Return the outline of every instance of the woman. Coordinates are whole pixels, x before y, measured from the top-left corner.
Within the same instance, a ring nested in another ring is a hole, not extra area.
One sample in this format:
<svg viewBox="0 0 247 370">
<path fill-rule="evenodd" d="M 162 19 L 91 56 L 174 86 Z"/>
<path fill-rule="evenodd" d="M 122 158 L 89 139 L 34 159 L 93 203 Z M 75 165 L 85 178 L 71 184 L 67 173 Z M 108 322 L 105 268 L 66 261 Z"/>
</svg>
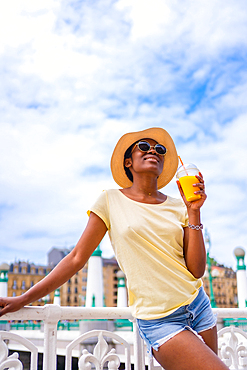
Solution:
<svg viewBox="0 0 247 370">
<path fill-rule="evenodd" d="M 163 128 L 151 128 L 146 130 L 127 134 L 121 137 L 114 150 L 111 161 L 111 167 L 113 178 L 121 188 L 104 191 L 89 212 L 89 221 L 79 241 L 71 253 L 62 260 L 50 274 L 20 297 L 0 299 L 1 315 L 15 311 L 55 290 L 85 265 L 85 264 L 108 230 L 116 257 L 121 268 L 126 274 L 128 286 L 129 302 L 133 316 L 136 317 L 141 336 L 145 339 L 149 351 L 165 369 L 206 369 L 228 369 L 217 356 L 217 343 L 216 320 L 212 313 L 208 298 L 204 292 L 201 279 L 205 269 L 206 257 L 200 218 L 200 209 L 206 198 L 203 177 L 197 175 L 199 191 L 194 192 L 202 196 L 198 201 L 187 202 L 178 182 L 178 185 L 183 201 L 169 197 L 158 191 L 174 177 L 178 164 L 176 148 L 170 135 Z"/>
</svg>

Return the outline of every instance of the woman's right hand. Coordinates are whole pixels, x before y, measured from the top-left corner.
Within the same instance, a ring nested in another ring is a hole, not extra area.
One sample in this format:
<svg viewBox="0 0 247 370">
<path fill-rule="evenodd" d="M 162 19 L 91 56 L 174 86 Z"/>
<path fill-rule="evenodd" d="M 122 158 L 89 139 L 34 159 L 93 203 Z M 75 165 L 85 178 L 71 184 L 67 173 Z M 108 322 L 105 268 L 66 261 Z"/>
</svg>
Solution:
<svg viewBox="0 0 247 370">
<path fill-rule="evenodd" d="M 22 296 L 17 296 L 19 297 L 8 297 L 0 298 L 0 317 L 8 313 L 17 311 L 23 307 L 24 305 L 21 300 Z"/>
</svg>

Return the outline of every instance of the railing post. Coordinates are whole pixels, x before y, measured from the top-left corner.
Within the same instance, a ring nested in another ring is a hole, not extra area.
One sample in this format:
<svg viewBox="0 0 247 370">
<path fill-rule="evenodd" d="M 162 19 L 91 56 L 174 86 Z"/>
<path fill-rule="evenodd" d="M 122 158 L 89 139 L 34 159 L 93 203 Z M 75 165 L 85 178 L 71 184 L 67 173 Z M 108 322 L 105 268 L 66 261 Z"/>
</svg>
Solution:
<svg viewBox="0 0 247 370">
<path fill-rule="evenodd" d="M 56 364 L 57 344 L 57 324 L 60 319 L 61 315 L 61 310 L 60 306 L 56 305 L 46 305 L 44 309 L 45 314 L 44 323 L 44 349 L 43 366 L 43 370 L 56 370 Z"/>
<path fill-rule="evenodd" d="M 137 370 L 144 370 L 145 368 L 145 360 L 144 349 L 143 340 L 141 339 L 135 318 L 133 321 L 133 328 L 134 342 L 133 340 L 134 348 L 134 369 Z"/>
</svg>

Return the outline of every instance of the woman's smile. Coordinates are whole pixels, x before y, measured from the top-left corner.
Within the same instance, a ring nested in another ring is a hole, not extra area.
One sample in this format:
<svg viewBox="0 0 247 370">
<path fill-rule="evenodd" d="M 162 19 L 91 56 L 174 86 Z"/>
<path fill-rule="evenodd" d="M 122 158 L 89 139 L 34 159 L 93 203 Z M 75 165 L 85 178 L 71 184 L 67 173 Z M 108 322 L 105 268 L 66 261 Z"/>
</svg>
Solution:
<svg viewBox="0 0 247 370">
<path fill-rule="evenodd" d="M 154 162 L 158 162 L 159 163 L 160 162 L 158 157 L 155 155 L 146 155 L 144 158 L 144 160 L 146 160 Z"/>
</svg>

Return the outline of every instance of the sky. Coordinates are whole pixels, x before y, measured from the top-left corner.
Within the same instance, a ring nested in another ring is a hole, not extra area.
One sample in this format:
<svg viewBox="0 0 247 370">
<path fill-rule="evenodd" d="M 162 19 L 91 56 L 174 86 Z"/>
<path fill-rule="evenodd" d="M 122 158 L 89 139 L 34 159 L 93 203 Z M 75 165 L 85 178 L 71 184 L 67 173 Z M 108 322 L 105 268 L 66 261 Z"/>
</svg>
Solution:
<svg viewBox="0 0 247 370">
<path fill-rule="evenodd" d="M 141 130 L 151 127 L 161 127 L 167 130 L 173 138 L 179 154 L 185 163 L 195 163 L 204 175 L 208 197 L 202 209 L 202 221 L 210 236 L 211 244 L 210 255 L 220 263 L 236 269 L 236 262 L 233 251 L 238 245 L 247 251 L 247 164 L 247 66 L 247 4 L 245 0 L 209 0 L 205 1 L 183 0 L 98 0 L 73 1 L 69 0 L 9 0 L 0 4 L 0 238 L 0 263 L 22 260 L 46 265 L 48 251 L 54 247 L 69 248 L 75 245 L 87 223 L 87 211 L 104 189 L 119 187 L 112 179 L 109 165 L 112 151 L 118 139 L 127 132 Z M 161 191 L 171 196 L 179 197 L 175 179 Z M 113 252 L 107 235 L 101 243 L 104 257 L 111 257 Z"/>
</svg>

